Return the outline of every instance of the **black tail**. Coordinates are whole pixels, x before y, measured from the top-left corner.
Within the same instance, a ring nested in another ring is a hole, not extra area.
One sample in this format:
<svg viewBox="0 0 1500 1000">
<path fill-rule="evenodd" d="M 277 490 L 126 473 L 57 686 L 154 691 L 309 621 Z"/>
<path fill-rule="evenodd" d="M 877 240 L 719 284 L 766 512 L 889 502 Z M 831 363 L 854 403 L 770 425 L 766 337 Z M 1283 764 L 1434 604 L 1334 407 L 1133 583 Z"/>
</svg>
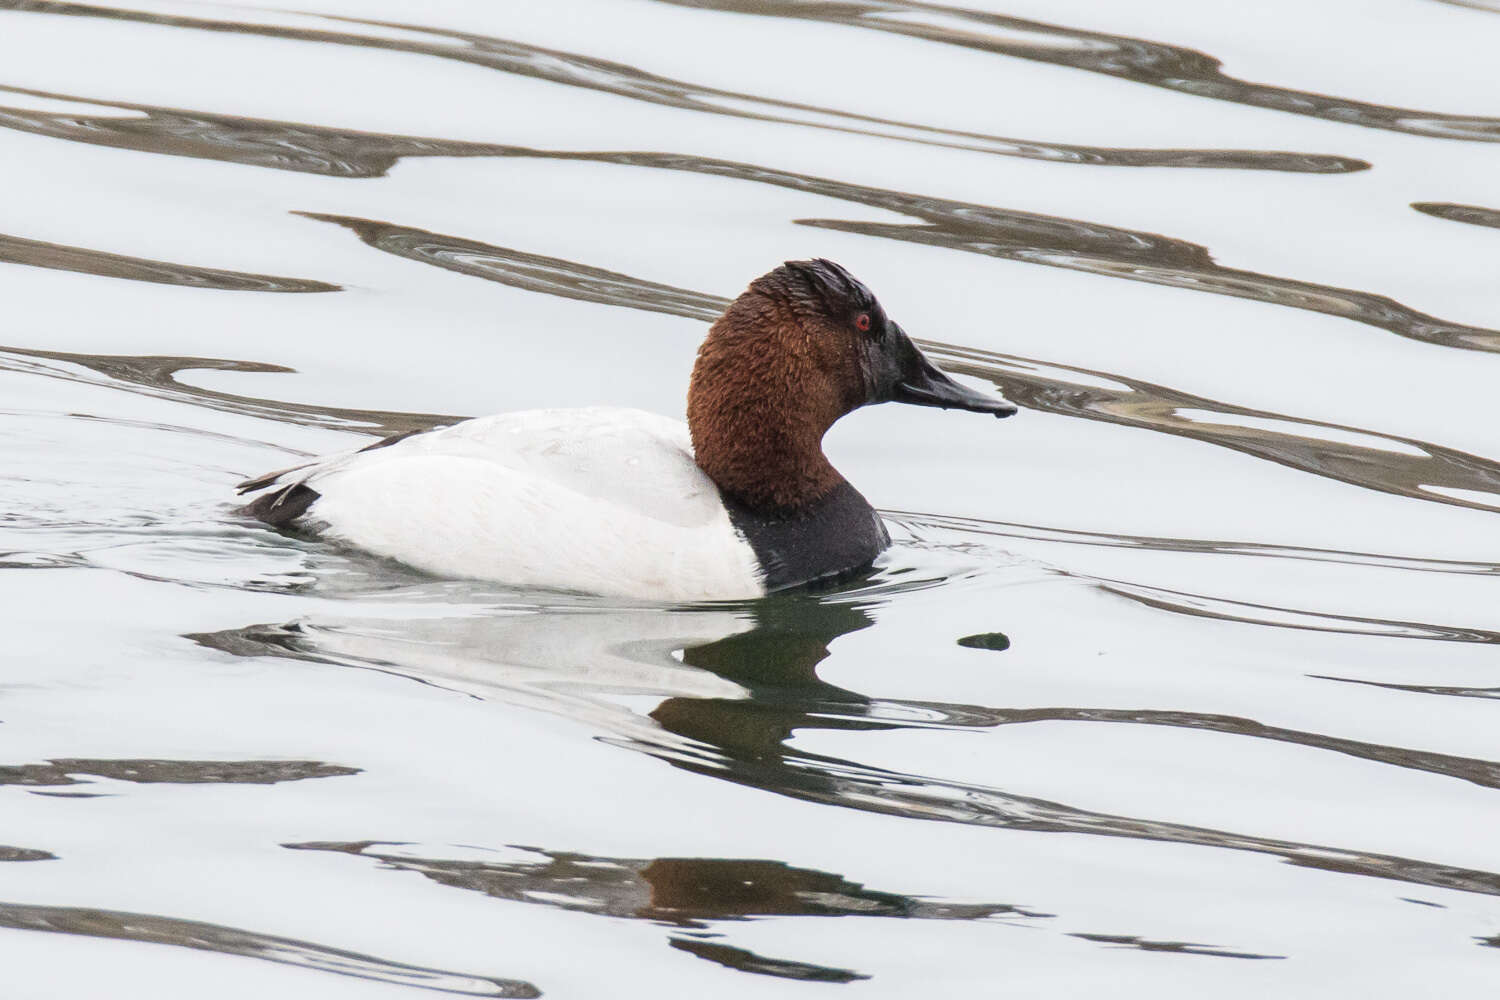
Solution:
<svg viewBox="0 0 1500 1000">
<path fill-rule="evenodd" d="M 274 527 L 282 528 L 304 514 L 321 495 L 316 491 L 300 483 L 258 497 L 242 509 L 243 513 L 260 520 Z"/>
</svg>

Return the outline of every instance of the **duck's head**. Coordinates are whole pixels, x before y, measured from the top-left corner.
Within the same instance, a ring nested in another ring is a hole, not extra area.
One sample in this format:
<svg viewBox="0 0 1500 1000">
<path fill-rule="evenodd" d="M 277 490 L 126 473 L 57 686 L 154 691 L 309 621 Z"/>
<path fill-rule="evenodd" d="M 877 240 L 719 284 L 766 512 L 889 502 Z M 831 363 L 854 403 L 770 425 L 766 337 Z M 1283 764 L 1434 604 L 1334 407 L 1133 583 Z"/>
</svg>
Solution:
<svg viewBox="0 0 1500 1000">
<path fill-rule="evenodd" d="M 689 391 L 688 414 L 698 464 L 726 493 L 756 508 L 796 508 L 818 500 L 842 480 L 823 455 L 820 440 L 836 419 L 864 405 L 894 401 L 1004 416 L 1018 412 L 1014 404 L 995 394 L 979 392 L 959 384 L 937 368 L 885 312 L 871 291 L 834 261 L 819 259 L 788 262 L 755 280 L 714 323 L 698 354 Z"/>
</svg>

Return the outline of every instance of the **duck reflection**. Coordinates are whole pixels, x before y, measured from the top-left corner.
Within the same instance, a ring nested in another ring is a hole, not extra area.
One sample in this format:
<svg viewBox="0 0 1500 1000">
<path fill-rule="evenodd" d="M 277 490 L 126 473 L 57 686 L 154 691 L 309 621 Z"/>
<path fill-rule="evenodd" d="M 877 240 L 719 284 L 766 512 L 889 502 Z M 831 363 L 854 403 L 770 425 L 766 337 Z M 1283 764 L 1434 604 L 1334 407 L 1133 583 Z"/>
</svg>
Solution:
<svg viewBox="0 0 1500 1000">
<path fill-rule="evenodd" d="M 390 868 L 419 873 L 441 885 L 477 891 L 499 899 L 537 903 L 609 916 L 647 920 L 682 929 L 707 929 L 712 923 L 775 916 L 868 916 L 925 919 L 974 919 L 998 915 L 1049 916 L 1007 904 L 971 904 L 939 901 L 875 890 L 834 873 L 792 866 L 776 860 L 676 857 L 638 859 L 605 857 L 530 847 L 515 847 L 496 853 L 497 860 L 448 859 L 414 856 L 404 844 L 365 842 L 310 842 L 283 845 L 291 849 L 339 852 L 373 859 Z"/>
<path fill-rule="evenodd" d="M 340 852 L 377 860 L 387 869 L 418 873 L 439 884 L 497 898 L 621 918 L 653 922 L 673 929 L 670 946 L 741 971 L 811 981 L 848 982 L 869 977 L 853 970 L 764 956 L 719 942 L 711 929 L 718 923 L 769 917 L 824 917 L 851 916 L 949 920 L 972 920 L 998 916 L 1049 917 L 1006 904 L 974 904 L 940 901 L 875 890 L 834 873 L 792 866 L 775 860 L 673 857 L 646 859 L 614 858 L 532 848 L 509 848 L 483 860 L 416 857 L 414 847 L 365 841 L 352 843 L 322 842 L 286 844 L 291 849 Z"/>
<path fill-rule="evenodd" d="M 791 737 L 809 730 L 867 733 L 904 729 L 981 729 L 1037 722 L 1168 726 L 1284 743 L 1500 788 L 1500 762 L 1433 753 L 1272 726 L 1241 717 L 1171 710 L 1071 707 L 1015 708 L 876 698 L 826 682 L 818 672 L 842 638 L 871 626 L 883 605 L 904 587 L 888 573 L 833 594 L 791 593 L 747 604 L 680 608 L 609 608 L 581 601 L 452 619 L 311 621 L 195 636 L 200 643 L 244 655 L 276 655 L 373 669 L 572 718 L 604 742 L 654 757 L 682 771 L 804 801 L 904 818 L 1026 831 L 1128 838 L 1266 855 L 1299 867 L 1500 896 L 1500 873 L 1364 851 L 1094 811 L 985 785 L 896 770 L 804 750 Z M 520 869 L 424 864 L 430 878 L 479 880 L 487 894 L 541 901 L 526 883 L 555 885 L 570 870 L 585 889 L 559 905 L 666 922 L 812 914 L 813 902 L 836 915 L 934 916 L 942 912 L 954 920 L 1021 910 L 991 904 L 967 911 L 866 890 L 835 875 L 745 859 L 603 859 L 543 851 Z M 1183 952 L 1248 958 L 1250 953 L 1171 941 Z M 1125 939 L 1113 928 L 1088 939 L 1117 946 Z M 642 693 L 661 698 L 646 715 L 633 708 Z M 986 656 L 1005 646 L 992 631 L 983 634 Z M 416 859 L 381 859 L 392 865 L 417 866 Z M 717 951 L 703 957 L 726 962 L 734 956 Z M 1160 944 L 1129 936 L 1138 948 Z"/>
<path fill-rule="evenodd" d="M 829 655 L 829 645 L 836 639 L 874 624 L 864 604 L 820 600 L 812 594 L 774 595 L 755 606 L 753 629 L 681 651 L 683 662 L 727 679 L 749 692 L 750 698 L 668 698 L 649 714 L 665 730 L 711 747 L 735 759 L 778 761 L 794 730 L 805 727 L 854 730 L 890 729 L 892 724 L 862 718 L 870 699 L 821 680 L 815 670 Z M 834 707 L 834 713 L 818 712 L 819 707 Z"/>
</svg>

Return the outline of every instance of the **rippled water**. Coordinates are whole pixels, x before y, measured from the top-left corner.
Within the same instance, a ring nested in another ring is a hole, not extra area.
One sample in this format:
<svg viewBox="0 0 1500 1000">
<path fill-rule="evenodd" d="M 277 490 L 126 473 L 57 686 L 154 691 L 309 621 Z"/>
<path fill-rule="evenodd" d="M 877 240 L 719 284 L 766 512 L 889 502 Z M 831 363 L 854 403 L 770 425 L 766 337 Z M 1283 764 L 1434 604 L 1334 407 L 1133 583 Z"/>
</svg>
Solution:
<svg viewBox="0 0 1500 1000">
<path fill-rule="evenodd" d="M 1500 975 L 1500 657 L 1500 445 L 1492 412 L 1500 367 L 1499 6 L 1484 0 L 1326 0 L 1318 5 L 1000 0 L 964 8 L 901 0 L 561 0 L 546 4 L 324 0 L 316 8 L 0 1 L 0 272 L 8 321 L 0 350 L 0 599 L 6 627 L 0 690 L 0 938 L 7 997 L 527 996 L 754 996 L 851 990 L 873 995 L 1488 996 Z M 780 260 L 816 254 L 846 263 L 947 369 L 1000 388 L 1026 411 L 1007 423 L 894 405 L 860 412 L 829 435 L 830 457 L 886 515 L 897 544 L 870 577 L 840 590 L 746 603 L 656 608 L 437 580 L 247 522 L 233 513 L 233 482 L 308 455 L 468 415 L 539 406 L 630 405 L 679 416 L 694 347 L 727 297 Z"/>
</svg>

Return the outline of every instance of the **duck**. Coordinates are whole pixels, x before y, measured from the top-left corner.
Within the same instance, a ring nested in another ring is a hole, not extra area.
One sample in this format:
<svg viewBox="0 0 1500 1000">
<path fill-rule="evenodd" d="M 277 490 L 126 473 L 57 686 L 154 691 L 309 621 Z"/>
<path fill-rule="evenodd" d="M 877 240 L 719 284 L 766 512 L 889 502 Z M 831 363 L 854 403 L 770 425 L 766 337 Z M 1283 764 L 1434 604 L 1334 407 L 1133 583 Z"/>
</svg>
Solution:
<svg viewBox="0 0 1500 1000">
<path fill-rule="evenodd" d="M 832 260 L 788 261 L 756 279 L 715 319 L 696 355 L 687 395 L 686 422 L 634 409 L 601 407 L 515 411 L 407 433 L 243 481 L 238 493 L 254 496 L 240 512 L 274 528 L 325 538 L 439 577 L 486 581 L 509 586 L 659 602 L 742 601 L 793 588 L 829 585 L 867 573 L 891 539 L 876 509 L 831 465 L 822 448 L 823 435 L 842 417 L 866 405 L 897 402 L 1008 417 L 1018 410 L 1008 399 L 960 385 L 929 360 L 862 282 Z"/>
</svg>

